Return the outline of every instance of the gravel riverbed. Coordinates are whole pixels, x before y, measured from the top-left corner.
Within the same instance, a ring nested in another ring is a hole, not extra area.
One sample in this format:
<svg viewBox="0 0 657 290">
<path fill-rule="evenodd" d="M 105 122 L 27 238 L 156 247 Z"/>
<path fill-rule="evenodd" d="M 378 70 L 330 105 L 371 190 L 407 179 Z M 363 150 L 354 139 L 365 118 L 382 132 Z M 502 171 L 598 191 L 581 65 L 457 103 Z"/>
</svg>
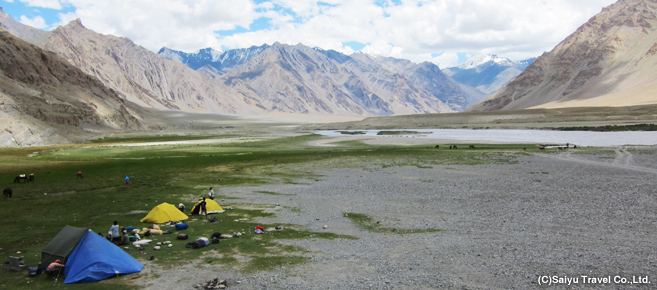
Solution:
<svg viewBox="0 0 657 290">
<path fill-rule="evenodd" d="M 320 177 L 289 184 L 226 188 L 221 193 L 238 198 L 240 203 L 277 204 L 275 217 L 259 220 L 264 223 L 294 224 L 318 232 L 325 231 L 354 236 L 358 239 L 325 239 L 285 240 L 280 243 L 298 246 L 308 250 L 309 263 L 278 268 L 263 272 L 244 274 L 228 266 L 193 263 L 159 273 L 157 266 L 145 266 L 144 273 L 158 273 L 153 279 L 134 282 L 147 289 L 193 289 L 194 285 L 217 278 L 229 280 L 227 289 L 543 289 L 547 281 L 564 282 L 551 285 L 550 289 L 592 288 L 625 289 L 654 289 L 657 279 L 657 198 L 655 190 L 657 148 L 645 146 L 636 151 L 631 148 L 603 150 L 597 155 L 556 153 L 517 155 L 512 162 L 504 164 L 384 167 L 365 164 L 362 168 L 335 169 L 318 172 Z M 378 233 L 365 230 L 352 223 L 345 213 L 367 214 L 386 228 L 411 229 L 441 229 L 436 232 L 405 234 Z M 590 277 L 612 279 L 611 283 L 593 284 Z M 282 194 L 262 194 L 263 190 Z M 645 277 L 642 283 L 629 284 Z"/>
</svg>

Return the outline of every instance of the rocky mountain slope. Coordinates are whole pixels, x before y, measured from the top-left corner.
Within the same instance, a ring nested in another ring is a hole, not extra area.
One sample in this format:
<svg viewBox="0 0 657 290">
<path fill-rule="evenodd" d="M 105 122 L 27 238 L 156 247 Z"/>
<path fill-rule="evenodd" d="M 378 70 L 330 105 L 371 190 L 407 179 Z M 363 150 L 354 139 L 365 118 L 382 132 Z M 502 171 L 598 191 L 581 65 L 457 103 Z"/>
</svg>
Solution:
<svg viewBox="0 0 657 290">
<path fill-rule="evenodd" d="M 138 108 L 124 101 L 120 96 L 93 77 L 81 71 L 53 52 L 49 52 L 15 37 L 6 31 L 0 29 L 0 112 L 0 146 L 28 146 L 67 143 L 73 140 L 79 141 L 84 132 L 99 130 L 107 131 L 114 130 L 135 130 L 145 128 L 139 119 Z"/>
<path fill-rule="evenodd" d="M 451 77 L 455 80 L 459 82 L 475 88 L 489 95 L 493 94 L 525 70 L 527 66 L 533 62 L 536 58 L 532 58 L 525 60 L 516 62 L 506 58 L 495 55 L 486 55 L 474 57 L 457 66 L 443 69 L 443 73 Z"/>
<path fill-rule="evenodd" d="M 239 95 L 220 83 L 179 63 L 167 60 L 133 43 L 130 39 L 99 34 L 84 27 L 80 21 L 76 20 L 63 27 L 56 28 L 44 46 L 46 50 L 55 52 L 83 71 L 96 77 L 107 86 L 112 88 L 128 100 L 148 108 L 180 110 L 236 114 L 241 113 L 252 113 L 257 110 L 245 104 Z"/>
<path fill-rule="evenodd" d="M 657 55 L 657 0 L 622 0 L 605 8 L 552 50 L 542 55 L 522 73 L 496 94 L 469 109 L 473 111 L 520 109 L 534 107 L 550 108 L 563 107 L 625 106 L 657 103 Z"/>
<path fill-rule="evenodd" d="M 359 53 L 349 56 L 337 52 L 308 47 L 300 44 L 292 46 L 276 43 L 272 46 L 266 45 L 242 49 L 229 50 L 213 58 L 208 57 L 207 48 L 194 55 L 164 48 L 159 53 L 168 59 L 181 62 L 192 68 L 204 73 L 233 87 L 240 86 L 252 88 L 261 100 L 261 105 L 269 111 L 294 112 L 307 114 L 318 113 L 357 115 L 385 115 L 436 112 L 461 111 L 484 97 L 483 93 L 459 84 L 443 74 L 435 65 L 429 63 L 415 64 L 405 60 L 370 56 Z"/>
<path fill-rule="evenodd" d="M 15 20 L 10 16 L 3 11 L 1 6 L 0 8 L 0 28 L 1 28 L 15 36 L 27 42 L 38 46 L 42 46 L 47 40 L 50 35 L 50 32 L 28 26 L 21 23 Z"/>
</svg>

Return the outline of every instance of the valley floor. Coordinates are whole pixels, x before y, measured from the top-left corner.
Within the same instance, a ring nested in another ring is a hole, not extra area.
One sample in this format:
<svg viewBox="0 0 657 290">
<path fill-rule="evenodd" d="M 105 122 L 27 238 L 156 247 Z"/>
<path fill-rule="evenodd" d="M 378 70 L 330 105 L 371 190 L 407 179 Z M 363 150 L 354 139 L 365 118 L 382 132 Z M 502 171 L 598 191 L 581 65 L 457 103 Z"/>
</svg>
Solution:
<svg viewBox="0 0 657 290">
<path fill-rule="evenodd" d="M 657 147 L 645 146 L 528 154 L 506 154 L 508 161 L 477 165 L 386 166 L 365 161 L 357 166 L 326 171 L 316 168 L 322 177 L 289 184 L 222 188 L 222 194 L 237 198 L 239 203 L 278 204 L 275 218 L 262 219 L 263 223 L 295 224 L 318 232 L 325 231 L 354 236 L 359 239 L 290 240 L 285 242 L 308 250 L 309 263 L 277 268 L 253 274 L 245 274 L 228 265 L 209 265 L 200 261 L 167 269 L 146 265 L 143 278 L 134 280 L 135 285 L 148 289 L 188 289 L 215 278 L 228 280 L 231 289 L 542 289 L 552 277 L 557 282 L 571 281 L 571 285 L 558 284 L 552 289 L 609 287 L 627 289 L 647 289 L 657 282 L 657 230 L 657 201 L 655 197 L 654 182 L 657 172 Z M 346 215 L 351 213 L 364 214 L 373 218 L 380 227 L 400 229 L 441 229 L 436 232 L 412 233 L 384 233 L 366 230 L 356 225 Z M 611 277 L 611 283 L 591 284 L 591 277 L 600 278 Z M 639 284 L 619 284 L 618 278 L 644 282 Z M 262 194 L 263 190 L 280 194 Z"/>
</svg>

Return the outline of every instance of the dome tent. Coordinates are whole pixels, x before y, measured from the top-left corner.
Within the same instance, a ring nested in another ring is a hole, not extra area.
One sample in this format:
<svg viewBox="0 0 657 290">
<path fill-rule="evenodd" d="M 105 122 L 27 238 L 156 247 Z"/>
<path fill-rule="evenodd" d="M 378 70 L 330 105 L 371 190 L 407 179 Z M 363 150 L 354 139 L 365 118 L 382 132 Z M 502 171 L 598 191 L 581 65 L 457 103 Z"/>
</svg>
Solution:
<svg viewBox="0 0 657 290">
<path fill-rule="evenodd" d="M 208 214 L 219 213 L 223 213 L 224 211 L 222 207 L 215 201 L 211 199 L 206 199 L 206 209 Z M 192 208 L 191 212 L 189 213 L 192 215 L 196 215 L 200 214 L 200 206 L 201 200 L 199 200 Z"/>
<path fill-rule="evenodd" d="M 180 221 L 188 219 L 188 216 L 182 212 L 176 207 L 170 204 L 165 202 L 153 208 L 147 215 L 147 216 L 140 220 L 143 223 L 165 223 L 171 221 Z"/>
</svg>

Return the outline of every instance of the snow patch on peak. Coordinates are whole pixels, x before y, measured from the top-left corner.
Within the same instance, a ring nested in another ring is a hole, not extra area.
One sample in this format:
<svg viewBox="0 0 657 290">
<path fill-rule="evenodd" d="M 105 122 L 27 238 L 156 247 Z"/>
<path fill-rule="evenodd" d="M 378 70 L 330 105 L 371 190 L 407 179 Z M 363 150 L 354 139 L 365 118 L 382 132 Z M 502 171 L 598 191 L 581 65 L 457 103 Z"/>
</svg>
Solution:
<svg viewBox="0 0 657 290">
<path fill-rule="evenodd" d="M 513 66 L 514 62 L 507 58 L 498 56 L 493 54 L 483 55 L 475 56 L 470 58 L 466 61 L 455 67 L 462 69 L 472 69 L 489 62 L 493 62 L 503 66 Z"/>
</svg>

